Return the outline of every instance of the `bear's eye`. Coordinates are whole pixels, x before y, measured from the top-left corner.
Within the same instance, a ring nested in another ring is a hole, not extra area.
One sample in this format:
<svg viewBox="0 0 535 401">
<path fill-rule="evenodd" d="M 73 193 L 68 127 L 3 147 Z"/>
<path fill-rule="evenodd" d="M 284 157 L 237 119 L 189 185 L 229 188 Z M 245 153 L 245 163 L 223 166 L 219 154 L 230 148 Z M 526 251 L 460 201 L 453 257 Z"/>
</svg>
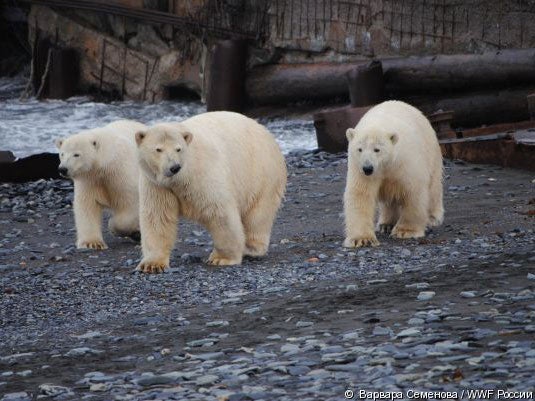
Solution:
<svg viewBox="0 0 535 401">
<path fill-rule="evenodd" d="M 361 152 L 362 152 L 362 148 L 358 148 L 358 151 Z"/>
<path fill-rule="evenodd" d="M 81 156 L 79 155 L 81 154 L 76 153 L 72 156 L 77 157 Z"/>
<path fill-rule="evenodd" d="M 379 151 L 380 153 L 380 149 L 376 148 L 375 147 L 374 152 L 378 153 Z"/>
<path fill-rule="evenodd" d="M 156 152 L 161 153 L 162 152 L 162 148 L 156 148 Z"/>
<path fill-rule="evenodd" d="M 181 150 L 181 148 L 177 148 L 176 151 L 176 152 L 180 152 Z"/>
</svg>

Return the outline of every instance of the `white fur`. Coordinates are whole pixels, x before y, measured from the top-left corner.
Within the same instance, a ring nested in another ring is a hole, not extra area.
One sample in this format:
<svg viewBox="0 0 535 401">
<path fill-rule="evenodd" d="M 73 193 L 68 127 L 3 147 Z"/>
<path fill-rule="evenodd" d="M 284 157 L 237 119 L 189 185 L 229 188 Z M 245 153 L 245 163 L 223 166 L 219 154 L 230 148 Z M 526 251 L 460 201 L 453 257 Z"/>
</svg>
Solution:
<svg viewBox="0 0 535 401">
<path fill-rule="evenodd" d="M 214 243 L 214 248 L 207 262 L 216 265 L 227 265 L 240 264 L 244 255 L 260 256 L 267 253 L 272 225 L 286 187 L 286 168 L 284 158 L 274 138 L 263 126 L 240 114 L 228 112 L 211 112 L 202 114 L 179 123 L 159 124 L 137 135 L 139 160 L 142 171 L 140 182 L 140 218 L 143 258 L 137 269 L 146 272 L 160 272 L 169 266 L 169 259 L 176 237 L 176 227 L 179 216 L 201 223 L 211 233 Z M 180 171 L 172 176 L 172 167 L 181 166 Z"/>
<path fill-rule="evenodd" d="M 372 108 L 360 121 L 354 129 L 348 129 L 347 134 L 349 142 L 347 180 L 344 198 L 346 237 L 344 244 L 346 247 L 375 246 L 379 244 L 374 231 L 374 216 L 377 206 L 379 210 L 378 230 L 385 232 L 391 231 L 393 238 L 413 238 L 424 237 L 426 226 L 435 226 L 442 223 L 444 211 L 442 197 L 442 155 L 435 132 L 426 117 L 418 109 L 399 101 L 387 101 Z M 363 170 L 373 169 L 373 173 L 366 175 Z"/>
<path fill-rule="evenodd" d="M 120 120 L 99 128 L 86 130 L 56 142 L 60 155 L 60 167 L 68 168 L 68 176 L 74 181 L 74 213 L 77 235 L 77 248 L 105 249 L 107 247 L 103 239 L 101 226 L 103 209 L 110 209 L 112 213 L 108 228 L 117 235 L 132 235 L 139 231 L 139 203 L 138 190 L 139 170 L 136 155 L 135 133 L 146 128 L 143 124 L 127 120 Z"/>
</svg>

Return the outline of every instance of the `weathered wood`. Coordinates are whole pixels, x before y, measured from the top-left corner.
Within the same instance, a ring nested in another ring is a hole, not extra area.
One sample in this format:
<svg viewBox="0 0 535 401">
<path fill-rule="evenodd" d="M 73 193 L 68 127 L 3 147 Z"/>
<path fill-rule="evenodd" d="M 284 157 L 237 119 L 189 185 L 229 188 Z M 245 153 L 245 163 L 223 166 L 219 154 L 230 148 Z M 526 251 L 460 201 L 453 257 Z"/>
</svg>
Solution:
<svg viewBox="0 0 535 401">
<path fill-rule="evenodd" d="M 413 57 L 382 60 L 387 92 L 397 98 L 401 94 L 418 92 L 427 93 L 438 93 L 471 90 L 485 88 L 503 88 L 523 84 L 535 84 L 535 49 L 520 49 L 486 53 L 478 55 L 447 55 L 423 57 Z M 335 64 L 310 64 L 274 65 L 258 67 L 249 72 L 246 85 L 246 92 L 252 102 L 258 104 L 270 104 L 340 97 L 348 97 L 346 74 L 351 70 L 366 63 L 361 63 Z"/>
</svg>

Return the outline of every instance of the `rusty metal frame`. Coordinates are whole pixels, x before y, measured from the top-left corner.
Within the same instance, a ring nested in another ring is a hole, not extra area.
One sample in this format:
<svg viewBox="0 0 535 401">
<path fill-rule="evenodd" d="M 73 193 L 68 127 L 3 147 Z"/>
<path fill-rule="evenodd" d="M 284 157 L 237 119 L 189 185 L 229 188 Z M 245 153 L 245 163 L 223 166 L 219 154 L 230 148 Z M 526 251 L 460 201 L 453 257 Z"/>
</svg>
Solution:
<svg viewBox="0 0 535 401">
<path fill-rule="evenodd" d="M 455 132 L 456 136 L 439 140 L 444 157 L 451 159 L 461 159 L 469 162 L 500 165 L 504 167 L 518 168 L 535 171 L 535 120 L 503 124 Z"/>
</svg>

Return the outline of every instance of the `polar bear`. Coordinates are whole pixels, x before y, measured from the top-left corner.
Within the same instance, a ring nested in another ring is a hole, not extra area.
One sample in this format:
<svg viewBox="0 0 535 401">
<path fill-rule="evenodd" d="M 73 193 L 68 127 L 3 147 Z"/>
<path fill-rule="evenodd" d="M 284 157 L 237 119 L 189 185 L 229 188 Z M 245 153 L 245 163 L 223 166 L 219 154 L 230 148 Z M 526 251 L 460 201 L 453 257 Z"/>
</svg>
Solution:
<svg viewBox="0 0 535 401">
<path fill-rule="evenodd" d="M 209 231 L 213 239 L 214 246 L 207 263 L 214 265 L 241 265 L 243 255 L 261 256 L 267 253 L 273 223 L 286 188 L 286 169 L 285 160 L 276 141 L 266 128 L 249 118 L 234 112 L 207 112 L 178 123 L 162 123 L 136 134 L 141 171 L 140 180 L 140 224 L 143 257 L 137 269 L 147 273 L 159 273 L 169 266 L 170 254 L 175 243 L 178 218 L 182 217 L 198 222 Z"/>
<path fill-rule="evenodd" d="M 350 128 L 346 133 L 349 142 L 347 179 L 344 197 L 346 235 L 344 247 L 379 246 L 374 230 L 374 217 L 377 205 L 379 209 L 378 231 L 389 234 L 396 238 L 416 238 L 423 237 L 427 226 L 436 226 L 442 223 L 444 213 L 442 180 L 443 168 L 441 151 L 435 132 L 426 117 L 417 109 L 401 101 L 387 101 L 374 107 L 366 113 L 354 129 Z"/>
<path fill-rule="evenodd" d="M 139 170 L 136 152 L 135 133 L 146 128 L 143 124 L 127 120 L 120 120 L 99 128 L 82 131 L 65 139 L 57 139 L 56 144 L 60 158 L 59 173 L 66 178 L 72 179 L 74 183 L 74 199 L 73 206 L 78 248 L 103 249 L 107 248 L 103 239 L 101 226 L 103 209 L 110 209 L 112 213 L 108 226 L 113 233 L 120 236 L 139 237 L 139 201 L 138 190 Z"/>
</svg>

